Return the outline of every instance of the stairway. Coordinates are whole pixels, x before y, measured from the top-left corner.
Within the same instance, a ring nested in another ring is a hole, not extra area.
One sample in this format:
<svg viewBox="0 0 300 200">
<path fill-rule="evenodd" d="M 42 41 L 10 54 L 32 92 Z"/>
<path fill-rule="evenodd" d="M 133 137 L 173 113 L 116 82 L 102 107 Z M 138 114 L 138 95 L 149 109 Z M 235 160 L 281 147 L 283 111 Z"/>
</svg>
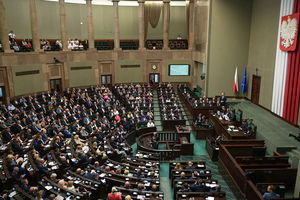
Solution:
<svg viewBox="0 0 300 200">
<path fill-rule="evenodd" d="M 157 128 L 157 131 L 161 131 L 163 130 L 162 126 L 161 115 L 159 105 L 158 95 L 157 90 L 153 90 L 153 99 L 154 115 L 154 122 Z"/>
</svg>

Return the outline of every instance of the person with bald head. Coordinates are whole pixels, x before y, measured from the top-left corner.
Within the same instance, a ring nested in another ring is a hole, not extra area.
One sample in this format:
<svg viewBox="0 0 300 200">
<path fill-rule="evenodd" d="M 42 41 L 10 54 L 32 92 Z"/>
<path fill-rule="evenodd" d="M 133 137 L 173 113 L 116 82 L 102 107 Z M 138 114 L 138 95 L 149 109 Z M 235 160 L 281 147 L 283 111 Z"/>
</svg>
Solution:
<svg viewBox="0 0 300 200">
<path fill-rule="evenodd" d="M 131 183 L 128 181 L 125 182 L 123 187 L 127 189 L 130 189 L 131 187 Z"/>
</svg>

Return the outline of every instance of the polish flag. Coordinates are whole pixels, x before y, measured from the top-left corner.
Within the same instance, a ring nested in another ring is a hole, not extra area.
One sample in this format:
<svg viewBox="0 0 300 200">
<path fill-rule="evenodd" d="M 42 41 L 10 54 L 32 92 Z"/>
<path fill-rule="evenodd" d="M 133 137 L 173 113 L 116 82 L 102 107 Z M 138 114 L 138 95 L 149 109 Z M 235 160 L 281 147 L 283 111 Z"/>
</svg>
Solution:
<svg viewBox="0 0 300 200">
<path fill-rule="evenodd" d="M 238 92 L 238 78 L 237 71 L 237 67 L 236 67 L 234 79 L 233 88 L 233 92 L 236 93 Z"/>
</svg>

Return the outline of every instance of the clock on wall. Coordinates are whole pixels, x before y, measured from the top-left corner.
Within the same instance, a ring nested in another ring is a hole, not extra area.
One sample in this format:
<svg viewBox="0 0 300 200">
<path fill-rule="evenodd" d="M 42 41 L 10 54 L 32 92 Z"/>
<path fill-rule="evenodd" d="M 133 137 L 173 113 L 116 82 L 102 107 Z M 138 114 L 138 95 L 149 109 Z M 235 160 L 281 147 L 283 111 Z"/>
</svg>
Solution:
<svg viewBox="0 0 300 200">
<path fill-rule="evenodd" d="M 152 65 L 152 69 L 155 70 L 157 69 L 157 66 L 156 65 Z"/>
</svg>

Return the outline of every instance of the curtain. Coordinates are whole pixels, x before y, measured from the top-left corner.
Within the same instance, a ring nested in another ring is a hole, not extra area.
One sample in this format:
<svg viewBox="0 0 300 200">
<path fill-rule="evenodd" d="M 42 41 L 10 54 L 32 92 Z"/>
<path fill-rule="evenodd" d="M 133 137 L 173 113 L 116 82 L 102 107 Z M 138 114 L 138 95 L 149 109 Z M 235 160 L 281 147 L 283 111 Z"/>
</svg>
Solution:
<svg viewBox="0 0 300 200">
<path fill-rule="evenodd" d="M 145 28 L 145 40 L 147 39 L 148 25 L 149 22 L 152 28 L 156 28 L 158 24 L 160 17 L 162 9 L 163 3 L 161 2 L 156 2 L 146 1 L 145 4 L 145 14 L 144 18 L 145 20 L 144 24 Z"/>
</svg>

